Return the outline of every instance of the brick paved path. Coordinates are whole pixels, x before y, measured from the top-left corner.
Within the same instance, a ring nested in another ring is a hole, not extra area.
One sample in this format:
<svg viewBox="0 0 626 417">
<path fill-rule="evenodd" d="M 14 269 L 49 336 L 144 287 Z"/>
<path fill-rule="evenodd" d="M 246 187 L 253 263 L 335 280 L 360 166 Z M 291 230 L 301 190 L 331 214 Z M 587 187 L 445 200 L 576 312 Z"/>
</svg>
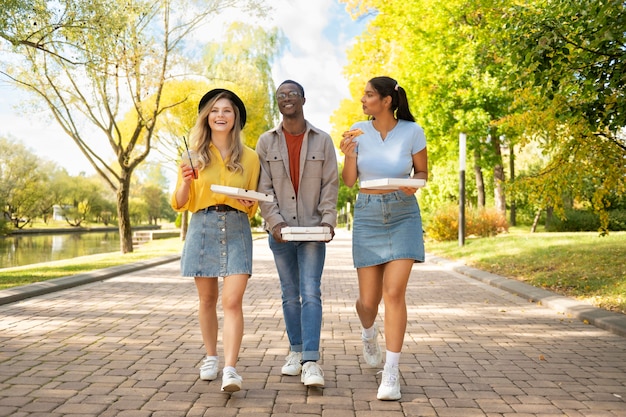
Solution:
<svg viewBox="0 0 626 417">
<path fill-rule="evenodd" d="M 375 397 L 380 375 L 361 360 L 358 320 L 355 313 L 356 275 L 351 262 L 349 234 L 342 230 L 329 246 L 323 286 L 324 306 L 322 358 L 326 387 L 306 389 L 297 378 L 280 376 L 280 368 L 289 347 L 282 320 L 279 286 L 266 240 L 255 241 L 255 269 L 245 297 L 245 333 L 238 369 L 244 380 L 244 390 L 231 395 L 220 393 L 220 379 L 209 383 L 198 380 L 197 368 L 203 353 L 196 318 L 196 292 L 192 281 L 180 277 L 177 261 L 106 280 L 0 306 L 0 416 L 27 417 L 88 416 L 134 417 L 221 416 L 281 416 L 368 417 L 423 416 L 460 417 L 483 416 L 626 416 L 626 339 L 431 263 L 416 265 L 408 288 L 409 324 L 401 361 L 402 401 L 381 403 Z"/>
</svg>

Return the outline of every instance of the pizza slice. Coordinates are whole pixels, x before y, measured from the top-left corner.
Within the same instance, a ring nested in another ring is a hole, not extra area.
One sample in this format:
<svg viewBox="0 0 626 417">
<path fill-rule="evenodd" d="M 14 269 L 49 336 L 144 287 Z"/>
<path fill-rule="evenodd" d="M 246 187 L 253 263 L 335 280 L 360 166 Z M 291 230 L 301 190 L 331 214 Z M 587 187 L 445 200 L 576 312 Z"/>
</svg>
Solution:
<svg viewBox="0 0 626 417">
<path fill-rule="evenodd" d="M 352 130 L 345 132 L 344 134 L 344 138 L 351 140 L 363 134 L 364 133 L 361 129 L 357 128 Z"/>
</svg>

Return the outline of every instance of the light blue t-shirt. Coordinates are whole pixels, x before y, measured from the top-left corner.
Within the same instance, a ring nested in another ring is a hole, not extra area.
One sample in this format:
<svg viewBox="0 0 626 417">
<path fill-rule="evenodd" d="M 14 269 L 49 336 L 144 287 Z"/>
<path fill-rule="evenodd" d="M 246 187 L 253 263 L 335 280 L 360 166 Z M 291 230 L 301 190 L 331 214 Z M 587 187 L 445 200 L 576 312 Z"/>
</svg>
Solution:
<svg viewBox="0 0 626 417">
<path fill-rule="evenodd" d="M 426 141 L 423 129 L 417 123 L 399 119 L 397 124 L 387 135 L 383 142 L 380 134 L 373 126 L 372 121 L 364 121 L 355 123 L 350 129 L 360 128 L 364 133 L 354 140 L 358 142 L 357 149 L 357 173 L 360 181 L 388 178 L 409 178 L 413 168 L 413 155 L 426 148 Z"/>
</svg>

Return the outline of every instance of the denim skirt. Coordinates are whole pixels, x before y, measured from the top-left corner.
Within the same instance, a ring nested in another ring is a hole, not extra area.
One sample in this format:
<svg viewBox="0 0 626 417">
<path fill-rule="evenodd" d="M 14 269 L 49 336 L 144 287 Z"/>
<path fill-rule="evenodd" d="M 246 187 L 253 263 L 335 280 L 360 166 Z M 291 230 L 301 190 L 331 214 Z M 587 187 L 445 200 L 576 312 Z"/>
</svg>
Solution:
<svg viewBox="0 0 626 417">
<path fill-rule="evenodd" d="M 252 240 L 251 229 L 248 217 L 245 213 L 238 211 L 219 212 L 202 210 L 192 214 L 187 233 L 181 257 L 181 268 L 182 276 L 201 277 L 223 277 L 238 274 L 252 274 Z"/>
<path fill-rule="evenodd" d="M 425 258 L 422 223 L 420 211 L 415 195 L 407 195 L 399 190 L 386 194 L 371 194 L 359 193 L 354 207 L 353 238 L 352 250 L 354 266 L 358 268 L 383 264 L 393 260 L 402 259 L 412 259 L 418 262 L 423 262 Z"/>
</svg>

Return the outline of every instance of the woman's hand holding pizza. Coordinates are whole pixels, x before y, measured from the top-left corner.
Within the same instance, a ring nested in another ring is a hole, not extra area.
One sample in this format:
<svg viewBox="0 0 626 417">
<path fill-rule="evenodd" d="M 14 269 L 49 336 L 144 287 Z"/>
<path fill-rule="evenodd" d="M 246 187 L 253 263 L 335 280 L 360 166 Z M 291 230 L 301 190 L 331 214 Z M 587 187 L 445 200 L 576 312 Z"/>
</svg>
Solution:
<svg viewBox="0 0 626 417">
<path fill-rule="evenodd" d="M 356 158 L 357 156 L 356 148 L 358 143 L 353 139 L 364 133 L 361 129 L 352 129 L 354 130 L 347 131 L 342 134 L 343 138 L 340 144 L 340 148 L 343 153 L 348 157 Z"/>
</svg>

